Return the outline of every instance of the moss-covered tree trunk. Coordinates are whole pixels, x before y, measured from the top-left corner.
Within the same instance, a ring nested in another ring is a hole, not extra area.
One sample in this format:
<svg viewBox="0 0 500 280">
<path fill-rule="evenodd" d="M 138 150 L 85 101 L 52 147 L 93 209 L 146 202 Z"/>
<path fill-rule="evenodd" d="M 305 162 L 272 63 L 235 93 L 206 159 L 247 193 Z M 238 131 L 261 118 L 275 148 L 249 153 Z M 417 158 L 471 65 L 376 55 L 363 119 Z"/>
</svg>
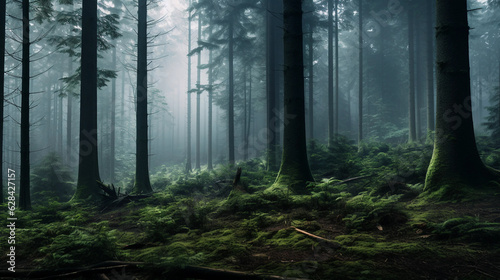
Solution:
<svg viewBox="0 0 500 280">
<path fill-rule="evenodd" d="M 29 101 L 30 78 L 30 34 L 29 11 L 29 0 L 22 0 L 23 27 L 22 52 L 22 74 L 21 97 L 21 165 L 20 190 L 19 203 L 20 209 L 27 210 L 31 209 L 30 186 L 30 105 Z"/>
<path fill-rule="evenodd" d="M 433 155 L 427 173 L 425 185 L 425 190 L 431 193 L 430 196 L 439 199 L 450 199 L 461 196 L 487 185 L 489 181 L 499 179 L 498 172 L 486 167 L 481 160 L 477 151 L 473 127 L 470 86 L 469 49 L 468 41 L 469 29 L 467 17 L 467 0 L 438 0 L 436 8 L 436 20 L 437 70 L 436 74 L 437 88 L 436 121 L 436 134 Z"/>
<path fill-rule="evenodd" d="M 77 188 L 73 200 L 89 199 L 94 200 L 99 199 L 100 190 L 96 181 L 100 180 L 98 164 L 98 147 L 97 143 L 98 139 L 97 126 L 97 0 L 85 0 L 82 5 L 82 23 L 81 68 L 81 87 L 79 149 L 79 162 Z"/>
<path fill-rule="evenodd" d="M 147 102 L 148 98 L 147 83 L 147 0 L 139 0 L 138 11 L 138 42 L 137 75 L 137 100 L 136 123 L 137 136 L 136 143 L 136 168 L 135 181 L 133 191 L 135 193 L 148 193 L 152 192 L 149 176 L 148 151 L 148 117 Z"/>
<path fill-rule="evenodd" d="M 284 43 L 284 131 L 283 150 L 281 166 L 275 184 L 290 186 L 295 192 L 305 192 L 306 181 L 313 181 L 308 162 L 306 146 L 304 89 L 303 45 L 302 22 L 302 13 L 301 0 L 283 0 L 284 14 L 283 13 L 284 25 L 284 35 L 283 39 Z"/>
</svg>

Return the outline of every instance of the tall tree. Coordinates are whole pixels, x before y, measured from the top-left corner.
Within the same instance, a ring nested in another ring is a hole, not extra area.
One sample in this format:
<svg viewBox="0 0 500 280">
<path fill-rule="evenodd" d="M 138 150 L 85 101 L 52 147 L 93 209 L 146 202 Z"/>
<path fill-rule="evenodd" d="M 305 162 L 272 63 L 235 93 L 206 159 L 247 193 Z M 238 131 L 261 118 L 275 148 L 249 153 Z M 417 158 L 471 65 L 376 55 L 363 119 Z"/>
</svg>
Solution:
<svg viewBox="0 0 500 280">
<path fill-rule="evenodd" d="M 228 75 L 228 93 L 229 97 L 228 102 L 228 136 L 229 160 L 229 164 L 235 164 L 234 136 L 234 33 L 233 35 L 234 24 L 233 19 L 229 19 L 228 34 L 228 68 L 229 66 Z"/>
<path fill-rule="evenodd" d="M 426 20 L 426 32 L 427 36 L 426 41 L 426 56 L 427 60 L 426 64 L 427 68 L 426 72 L 427 74 L 427 133 L 434 131 L 435 128 L 434 113 L 434 59 L 433 22 L 433 4 L 436 0 L 427 0 L 426 13 L 428 17 Z"/>
<path fill-rule="evenodd" d="M 80 93 L 81 97 L 80 106 L 79 159 L 77 188 L 73 199 L 80 200 L 89 198 L 95 200 L 99 198 L 100 191 L 96 181 L 100 180 L 98 161 L 98 144 L 97 121 L 97 38 L 97 0 L 86 0 L 82 2 L 82 23 L 81 56 L 81 72 Z"/>
<path fill-rule="evenodd" d="M 277 106 L 276 102 L 279 91 L 277 70 L 277 57 L 279 52 L 276 51 L 278 44 L 276 39 L 277 35 L 278 21 L 276 17 L 280 13 L 278 5 L 279 0 L 267 0 L 266 25 L 266 88 L 267 114 L 266 118 L 267 126 L 267 169 L 271 171 L 276 171 L 278 166 L 277 163 L 277 147 L 279 144 L 279 140 L 278 135 L 279 125 L 276 119 L 275 114 Z"/>
<path fill-rule="evenodd" d="M 148 92 L 147 66 L 148 68 L 147 57 L 147 0 L 138 0 L 138 28 L 137 73 L 137 82 L 136 86 L 137 98 L 136 123 L 137 136 L 136 143 L 136 171 L 133 192 L 138 193 L 148 193 L 152 192 L 149 176 L 148 151 L 148 112 L 147 108 Z"/>
<path fill-rule="evenodd" d="M 4 202 L 3 201 L 3 147 L 4 121 L 4 87 L 5 79 L 4 81 L 5 63 L 5 37 L 6 15 L 6 0 L 0 0 L 0 70 L 2 74 L 0 76 L 0 203 Z"/>
<path fill-rule="evenodd" d="M 338 134 L 339 127 L 339 67 L 339 17 L 338 0 L 335 0 L 335 5 L 334 9 L 335 13 L 335 99 L 334 104 L 335 102 L 334 117 L 334 135 Z"/>
<path fill-rule="evenodd" d="M 201 119 L 200 114 L 200 99 L 202 91 L 200 76 L 201 78 L 201 49 L 197 55 L 197 81 L 196 85 L 197 89 L 196 102 L 196 164 L 195 168 L 199 170 L 201 169 L 200 162 L 201 153 L 200 150 L 200 123 Z M 202 43 L 201 42 L 201 36 L 202 32 L 201 31 L 202 27 L 201 20 L 201 13 L 198 13 L 198 44 Z"/>
<path fill-rule="evenodd" d="M 314 136 L 314 39 L 313 24 L 311 23 L 309 24 L 308 51 L 308 60 L 309 64 L 308 71 L 308 90 L 309 94 L 308 95 L 309 99 L 308 102 L 309 124 L 309 139 L 313 140 Z"/>
<path fill-rule="evenodd" d="M 410 1 L 407 8 L 408 16 L 408 39 L 409 71 L 409 107 L 409 142 L 415 142 L 417 138 L 416 131 L 415 106 L 415 68 L 414 35 L 414 12 L 411 6 L 411 1 Z"/>
<path fill-rule="evenodd" d="M 109 157 L 110 163 L 109 169 L 110 175 L 110 182 L 114 184 L 115 178 L 115 146 L 116 138 L 115 140 L 116 130 L 116 78 L 113 78 L 111 86 L 111 100 L 110 119 L 111 117 L 110 124 L 110 159 Z M 116 71 L 116 65 L 117 61 L 116 60 L 117 56 L 116 47 L 116 42 L 113 48 L 112 55 L 112 63 L 113 71 Z"/>
<path fill-rule="evenodd" d="M 22 22 L 23 29 L 22 34 L 22 74 L 21 97 L 21 167 L 19 205 L 21 210 L 27 210 L 31 209 L 30 184 L 30 100 L 30 48 L 31 44 L 30 39 L 29 0 L 22 0 L 22 13 L 23 17 Z"/>
<path fill-rule="evenodd" d="M 294 191 L 301 192 L 305 192 L 305 185 L 307 181 L 314 181 L 309 167 L 306 146 L 304 87 L 303 50 L 302 15 L 302 9 L 301 0 L 283 0 L 284 46 L 284 133 L 282 163 L 275 184 L 284 184 L 290 186 Z"/>
<path fill-rule="evenodd" d="M 213 116 L 213 79 L 214 81 L 213 72 L 213 52 L 211 48 L 209 51 L 208 84 L 208 138 L 207 143 L 208 147 L 207 152 L 207 166 L 208 170 L 213 170 L 213 146 L 212 142 L 213 138 L 213 126 L 212 122 Z M 209 38 L 212 34 L 212 18 L 210 18 L 209 29 Z"/>
<path fill-rule="evenodd" d="M 437 89 L 436 112 L 436 134 L 433 155 L 426 174 L 425 190 L 438 199 L 451 199 L 456 196 L 472 193 L 477 193 L 478 189 L 485 187 L 493 180 L 498 182 L 500 178 L 499 172 L 485 166 L 481 160 L 476 145 L 473 124 L 471 103 L 469 53 L 469 29 L 467 15 L 467 0 L 436 0 L 436 59 L 437 63 L 436 72 Z"/>
<path fill-rule="evenodd" d="M 190 172 L 192 168 L 191 163 L 191 55 L 189 55 L 191 52 L 191 32 L 192 12 L 189 8 L 188 21 L 188 71 L 187 84 L 188 82 L 187 91 L 187 153 L 187 157 L 185 171 Z M 189 0 L 189 7 L 191 7 L 191 0 Z"/>
<path fill-rule="evenodd" d="M 359 0 L 359 15 L 358 24 L 359 30 L 358 34 L 359 58 L 359 70 L 358 79 L 359 77 L 358 86 L 358 145 L 363 139 L 363 0 Z"/>
<path fill-rule="evenodd" d="M 328 0 L 328 142 L 330 147 L 333 143 L 334 131 L 334 85 L 333 81 L 334 77 L 333 72 L 333 27 L 333 0 Z M 362 30 L 360 26 L 360 32 Z"/>
</svg>

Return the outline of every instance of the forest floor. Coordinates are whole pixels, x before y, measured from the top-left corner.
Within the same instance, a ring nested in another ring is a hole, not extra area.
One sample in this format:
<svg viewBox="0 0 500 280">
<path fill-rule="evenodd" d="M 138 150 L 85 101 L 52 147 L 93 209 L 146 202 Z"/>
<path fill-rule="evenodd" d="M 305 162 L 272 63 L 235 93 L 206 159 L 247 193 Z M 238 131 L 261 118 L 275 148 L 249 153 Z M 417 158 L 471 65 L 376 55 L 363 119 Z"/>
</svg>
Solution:
<svg viewBox="0 0 500 280">
<path fill-rule="evenodd" d="M 425 164 L 429 156 L 428 147 L 381 148 L 370 147 L 366 153 L 356 151 L 355 155 L 346 147 L 345 161 L 331 166 L 322 163 L 328 158 L 311 158 L 311 165 L 324 167 L 314 169 L 317 182 L 308 186 L 310 195 L 293 195 L 290 191 L 269 188 L 276 173 L 265 171 L 262 162 L 255 160 L 239 164 L 242 168 L 242 190 L 233 189 L 231 182 L 236 167 L 223 166 L 214 171 L 200 171 L 187 176 L 177 169 L 166 167 L 152 175 L 156 193 L 149 197 L 115 208 L 106 208 L 54 202 L 35 207 L 33 212 L 18 211 L 16 226 L 16 272 L 6 271 L 9 266 L 6 253 L 0 259 L 6 268 L 0 274 L 0 279 L 140 279 L 283 279 L 500 279 L 500 191 L 472 198 L 456 196 L 453 201 L 439 202 L 427 200 L 422 186 Z M 1 244 L 3 252 L 9 252 L 9 244 Z M 335 175 L 318 179 L 333 169 Z M 6 237 L 10 233 L 4 228 L 0 233 Z M 400 158 L 410 157 L 410 162 Z"/>
</svg>

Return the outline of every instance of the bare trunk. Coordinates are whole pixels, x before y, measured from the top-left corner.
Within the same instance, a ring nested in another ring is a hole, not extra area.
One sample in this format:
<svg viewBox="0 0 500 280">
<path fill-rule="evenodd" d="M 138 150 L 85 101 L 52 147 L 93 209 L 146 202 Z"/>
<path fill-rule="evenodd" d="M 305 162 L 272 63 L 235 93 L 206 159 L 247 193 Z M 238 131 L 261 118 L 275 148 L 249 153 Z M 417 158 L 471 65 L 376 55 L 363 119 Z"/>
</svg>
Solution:
<svg viewBox="0 0 500 280">
<path fill-rule="evenodd" d="M 415 75 L 414 66 L 414 12 L 411 7 L 408 10 L 408 28 L 409 62 L 409 107 L 409 142 L 415 142 L 417 137 L 416 138 L 415 115 L 415 83 L 414 79 Z"/>
<path fill-rule="evenodd" d="M 359 56 L 359 72 L 358 77 L 359 75 L 358 94 L 358 144 L 362 143 L 363 137 L 363 9 L 362 11 L 363 5 L 363 0 L 359 0 L 359 24 L 358 22 L 359 30 L 358 38 Z"/>
<path fill-rule="evenodd" d="M 334 87 L 333 78 L 334 80 L 333 71 L 333 0 L 328 0 L 328 142 L 330 147 L 333 143 L 334 131 Z"/>
<path fill-rule="evenodd" d="M 197 61 L 197 86 L 198 92 L 197 90 L 196 109 L 196 167 L 194 167 L 198 170 L 202 169 L 201 168 L 200 158 L 201 154 L 200 149 L 200 120 L 201 122 L 200 113 L 200 102 L 201 88 L 200 79 L 201 71 L 200 67 L 201 63 L 201 51 L 198 52 Z M 198 15 L 198 41 L 201 41 L 201 17 L 202 16 Z"/>
<path fill-rule="evenodd" d="M 233 19 L 229 19 L 228 38 L 229 42 L 228 47 L 228 57 L 229 75 L 228 80 L 229 78 L 228 93 L 229 97 L 228 108 L 228 137 L 229 159 L 229 164 L 233 165 L 235 163 L 234 144 L 234 104 L 233 106 L 234 100 L 234 64 L 233 66 L 234 58 L 234 51 L 233 47 L 234 43 L 233 32 Z"/>
<path fill-rule="evenodd" d="M 20 168 L 21 170 L 20 183 L 19 206 L 21 210 L 31 210 L 30 185 L 30 103 L 29 105 L 30 94 L 29 90 L 30 86 L 30 36 L 29 13 L 29 0 L 22 0 L 23 27 L 22 56 L 22 64 L 21 107 L 21 164 Z"/>
<path fill-rule="evenodd" d="M 139 0 L 138 11 L 138 44 L 137 73 L 137 103 L 136 126 L 137 131 L 136 148 L 136 167 L 135 182 L 133 192 L 138 193 L 148 193 L 152 192 L 149 176 L 148 149 L 148 103 L 147 54 L 147 0 Z"/>
<path fill-rule="evenodd" d="M 80 132 L 79 135 L 79 158 L 78 179 L 76 192 L 73 198 L 77 200 L 86 199 L 96 200 L 100 198 L 100 189 L 96 181 L 100 181 L 98 158 L 98 152 L 97 113 L 97 0 L 85 0 L 82 5 L 82 21 L 81 84 Z"/>
</svg>

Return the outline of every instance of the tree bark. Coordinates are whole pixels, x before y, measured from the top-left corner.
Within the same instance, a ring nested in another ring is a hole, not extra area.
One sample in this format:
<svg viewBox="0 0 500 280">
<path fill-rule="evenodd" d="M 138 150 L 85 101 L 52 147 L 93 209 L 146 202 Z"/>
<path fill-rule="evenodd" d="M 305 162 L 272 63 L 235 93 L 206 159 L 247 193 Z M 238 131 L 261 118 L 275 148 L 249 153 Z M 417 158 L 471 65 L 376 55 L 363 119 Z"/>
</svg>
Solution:
<svg viewBox="0 0 500 280">
<path fill-rule="evenodd" d="M 334 77 L 333 72 L 333 15 L 333 0 L 328 0 L 328 142 L 329 146 L 332 146 L 334 134 L 334 85 L 333 81 Z"/>
<path fill-rule="evenodd" d="M 201 156 L 200 149 L 200 113 L 200 105 L 201 87 L 201 83 L 200 79 L 201 71 L 200 67 L 201 63 L 201 51 L 199 51 L 197 57 L 197 82 L 196 111 L 196 165 L 195 169 L 199 170 L 201 169 L 200 156 Z M 201 27 L 202 29 L 201 20 L 201 14 L 199 14 L 198 17 L 198 42 L 201 41 Z"/>
<path fill-rule="evenodd" d="M 334 117 L 334 136 L 338 134 L 339 128 L 339 27 L 338 23 L 339 19 L 338 12 L 339 14 L 338 5 L 338 0 L 335 0 L 335 9 L 334 7 L 335 13 L 335 99 L 334 104 L 335 102 Z"/>
<path fill-rule="evenodd" d="M 359 79 L 358 86 L 358 144 L 362 143 L 363 137 L 363 0 L 359 0 L 359 24 L 358 22 L 359 30 L 358 38 L 359 56 L 359 71 L 358 75 Z"/>
<path fill-rule="evenodd" d="M 148 113 L 147 104 L 148 100 L 147 57 L 147 0 L 139 0 L 138 11 L 138 42 L 137 75 L 137 96 L 136 127 L 137 131 L 136 148 L 136 174 L 133 192 L 138 194 L 151 193 L 152 191 L 149 176 L 148 151 Z"/>
<path fill-rule="evenodd" d="M 228 97 L 228 137 L 229 159 L 229 164 L 232 165 L 235 163 L 234 144 L 234 82 L 234 51 L 233 47 L 234 43 L 233 32 L 234 25 L 233 20 L 235 19 L 229 18 L 228 37 L 228 62 L 229 71 Z"/>
<path fill-rule="evenodd" d="M 22 74 L 21 97 L 21 167 L 19 205 L 21 210 L 31 210 L 30 185 L 30 107 L 29 100 L 30 94 L 29 90 L 30 86 L 30 34 L 29 11 L 29 0 L 23 0 L 22 3 L 23 24 L 22 55 Z"/>
<path fill-rule="evenodd" d="M 114 183 L 115 179 L 115 151 L 116 119 L 116 78 L 112 78 L 111 93 L 110 126 L 110 165 L 109 169 L 110 175 L 110 183 Z M 116 42 L 112 52 L 112 66 L 114 71 L 116 71 Z"/>
<path fill-rule="evenodd" d="M 468 41 L 469 29 L 467 17 L 467 0 L 438 0 L 436 7 L 436 44 L 437 50 L 436 54 L 437 68 L 436 78 L 437 84 L 436 133 L 433 155 L 427 173 L 425 184 L 425 190 L 429 192 L 431 197 L 438 199 L 452 199 L 469 194 L 487 186 L 492 179 L 498 182 L 500 177 L 498 171 L 486 167 L 480 159 L 475 140 L 472 115 L 470 84 L 469 47 Z"/>
<path fill-rule="evenodd" d="M 274 14 L 278 13 L 276 3 L 280 0 L 267 0 L 266 27 L 266 87 L 267 109 L 267 115 L 266 119 L 267 125 L 267 169 L 270 171 L 277 171 L 277 148 L 279 141 L 277 134 L 279 127 L 275 114 L 276 110 L 276 98 L 279 94 L 277 91 L 277 79 L 276 54 L 277 44 L 276 39 L 277 35 L 276 29 L 277 21 Z"/>
<path fill-rule="evenodd" d="M 213 87 L 213 68 L 212 64 L 213 60 L 213 55 L 212 50 L 209 50 L 209 57 L 208 80 L 209 85 L 208 94 L 208 138 L 207 142 L 208 146 L 207 154 L 207 166 L 208 170 L 213 170 L 213 145 L 212 141 L 213 135 L 213 126 L 212 122 L 213 116 Z M 212 18 L 209 27 L 209 38 L 212 34 Z"/>
<path fill-rule="evenodd" d="M 2 203 L 4 199 L 3 198 L 3 157 L 4 155 L 3 150 L 4 120 L 4 88 L 5 82 L 4 78 L 5 66 L 5 33 L 6 11 L 6 0 L 0 0 L 0 70 L 2 71 L 2 75 L 0 75 L 0 172 L 0 203 Z"/>
<path fill-rule="evenodd" d="M 408 11 L 408 39 L 409 69 L 409 115 L 409 137 L 408 141 L 411 143 L 416 141 L 415 112 L 415 83 L 414 78 L 415 76 L 414 65 L 414 12 L 410 3 L 409 5 Z"/>
<path fill-rule="evenodd" d="M 81 75 L 80 129 L 79 138 L 79 162 L 77 188 L 73 200 L 89 199 L 94 200 L 100 199 L 100 190 L 97 184 L 100 179 L 98 163 L 98 152 L 97 113 L 97 0 L 85 0 L 82 5 L 82 18 Z"/>
<path fill-rule="evenodd" d="M 433 16 L 432 18 L 433 10 L 433 4 L 436 0 L 427 0 L 427 8 L 426 12 L 428 16 L 426 21 L 426 25 L 427 41 L 426 39 L 427 47 L 427 86 L 427 133 L 431 132 L 435 130 L 434 97 L 434 51 L 433 40 L 434 36 L 433 23 Z"/>
<path fill-rule="evenodd" d="M 314 181 L 309 167 L 307 155 L 306 144 L 304 96 L 303 42 L 302 23 L 302 11 L 301 0 L 283 0 L 284 14 L 283 18 L 284 24 L 284 35 L 283 39 L 284 45 L 284 135 L 282 161 L 280 169 L 275 184 L 282 185 L 287 185 L 297 192 L 302 193 L 306 191 L 306 182 L 310 181 Z"/>
<path fill-rule="evenodd" d="M 66 163 L 70 163 L 71 161 L 72 147 L 72 125 L 73 103 L 73 93 L 71 90 L 67 92 L 67 110 L 66 131 Z M 69 62 L 68 69 L 68 76 L 69 74 L 70 76 L 73 71 L 73 62 L 72 57 L 68 57 Z"/>
<path fill-rule="evenodd" d="M 187 80 L 188 84 L 187 89 L 187 154 L 186 166 L 185 170 L 188 174 L 192 169 L 191 162 L 191 56 L 188 55 L 188 74 Z M 192 13 L 190 9 L 188 17 L 188 54 L 191 52 L 191 31 Z M 191 7 L 192 0 L 189 0 L 189 7 Z"/>
<path fill-rule="evenodd" d="M 314 139 L 314 43 L 312 22 L 309 25 L 309 35 L 308 46 L 309 54 L 308 52 L 309 58 L 308 57 L 309 65 L 309 74 L 308 72 L 309 80 L 308 78 L 309 93 L 308 98 L 309 96 L 309 111 L 309 138 L 310 140 Z"/>
</svg>

